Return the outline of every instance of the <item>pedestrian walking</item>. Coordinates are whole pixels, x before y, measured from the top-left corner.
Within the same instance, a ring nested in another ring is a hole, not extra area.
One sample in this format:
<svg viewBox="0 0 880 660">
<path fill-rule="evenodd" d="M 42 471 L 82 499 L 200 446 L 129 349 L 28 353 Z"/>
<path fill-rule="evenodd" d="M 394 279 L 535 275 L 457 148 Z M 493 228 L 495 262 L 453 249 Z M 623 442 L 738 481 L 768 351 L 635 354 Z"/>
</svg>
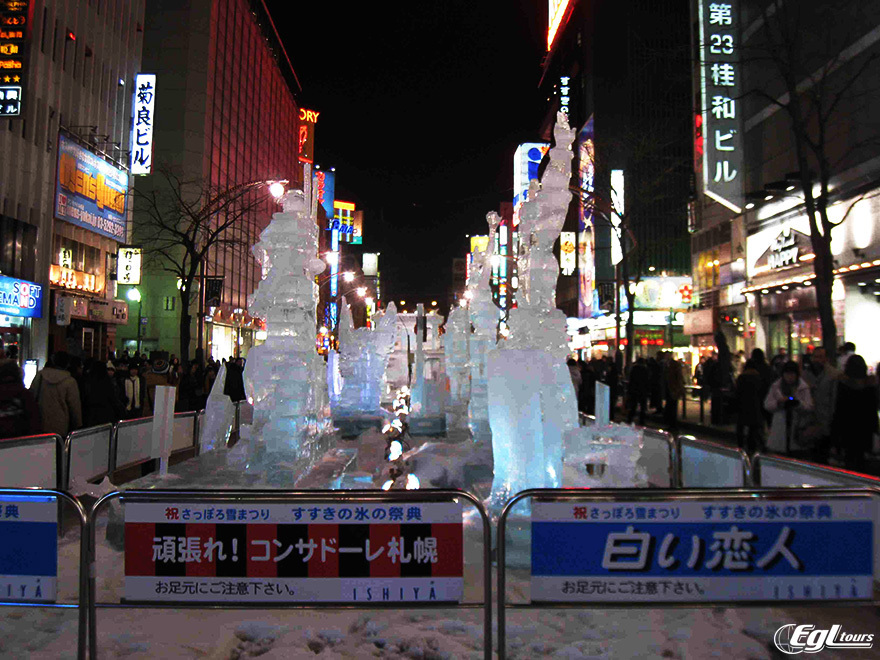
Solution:
<svg viewBox="0 0 880 660">
<path fill-rule="evenodd" d="M 626 397 L 627 401 L 627 424 L 632 424 L 638 407 L 638 424 L 644 427 L 650 387 L 650 374 L 646 359 L 639 357 L 631 368 L 627 385 Z"/>
<path fill-rule="evenodd" d="M 679 403 L 685 394 L 684 372 L 681 363 L 675 359 L 671 353 L 666 353 L 664 361 L 665 390 L 664 419 L 667 430 L 674 434 L 678 431 L 677 419 Z"/>
<path fill-rule="evenodd" d="M 54 354 L 51 360 L 51 366 L 47 366 L 37 373 L 31 384 L 30 390 L 39 405 L 43 433 L 56 433 L 64 438 L 69 431 L 82 427 L 82 413 L 79 389 L 75 380 L 68 370 L 70 358 L 66 352 L 60 351 Z"/>
<path fill-rule="evenodd" d="M 838 381 L 843 373 L 828 361 L 827 354 L 823 347 L 816 347 L 811 355 L 810 364 L 804 371 L 804 379 L 810 387 L 811 393 L 814 403 L 814 408 L 811 419 L 805 431 L 805 439 L 811 446 L 812 457 L 814 461 L 821 463 L 828 463 L 832 444 L 831 427 L 836 406 L 837 388 Z"/>
<path fill-rule="evenodd" d="M 737 425 L 736 432 L 738 447 L 750 454 L 763 450 L 765 422 L 763 403 L 766 396 L 761 375 L 755 360 L 751 357 L 746 363 L 742 373 L 738 376 L 735 387 L 735 395 L 737 410 Z"/>
<path fill-rule="evenodd" d="M 83 415 L 86 426 L 95 426 L 108 423 L 114 423 L 123 418 L 125 408 L 119 396 L 114 377 L 111 377 L 106 364 L 99 362 L 95 362 L 90 367 L 85 379 L 83 399 L 84 403 Z"/>
<path fill-rule="evenodd" d="M 32 393 L 24 387 L 22 371 L 16 361 L 9 359 L 2 359 L 0 363 L 0 439 L 19 437 L 41 433 L 42 425 L 39 407 Z"/>
<path fill-rule="evenodd" d="M 866 454 L 871 451 L 874 433 L 878 432 L 878 386 L 875 378 L 868 376 L 865 360 L 859 354 L 852 354 L 847 358 L 843 372 L 837 382 L 836 402 L 832 422 L 832 431 L 837 447 L 842 450 L 846 468 L 860 472 L 866 472 Z"/>
<path fill-rule="evenodd" d="M 791 450 L 799 447 L 799 435 L 813 407 L 813 403 L 808 384 L 800 376 L 800 369 L 796 362 L 790 361 L 782 367 L 782 376 L 773 383 L 764 402 L 764 408 L 773 414 L 767 448 L 775 452 L 788 454 Z"/>
</svg>

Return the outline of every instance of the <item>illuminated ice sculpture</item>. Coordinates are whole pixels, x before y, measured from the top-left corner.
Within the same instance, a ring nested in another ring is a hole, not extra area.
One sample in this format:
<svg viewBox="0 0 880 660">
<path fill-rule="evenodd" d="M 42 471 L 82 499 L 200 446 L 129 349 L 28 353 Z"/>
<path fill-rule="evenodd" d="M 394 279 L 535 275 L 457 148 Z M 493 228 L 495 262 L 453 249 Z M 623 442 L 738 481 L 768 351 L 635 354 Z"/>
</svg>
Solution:
<svg viewBox="0 0 880 660">
<path fill-rule="evenodd" d="M 269 453 L 294 451 L 299 457 L 309 453 L 308 441 L 323 430 L 327 392 L 324 362 L 315 350 L 316 311 L 319 291 L 314 277 L 324 271 L 326 265 L 318 257 L 318 231 L 315 202 L 308 203 L 311 193 L 307 171 L 305 191 L 293 190 L 282 197 L 283 212 L 275 214 L 252 251 L 262 268 L 262 280 L 248 302 L 253 314 L 266 320 L 267 339 L 265 343 L 250 350 L 244 375 L 246 390 L 254 406 L 254 421 L 247 433 L 255 444 L 251 449 L 263 446 Z"/>
<path fill-rule="evenodd" d="M 490 349 L 496 344 L 498 320 L 498 308 L 493 301 L 490 280 L 494 255 L 495 233 L 499 223 L 499 216 L 491 211 L 486 217 L 489 228 L 489 236 L 488 245 L 481 257 L 478 275 L 475 282 L 469 285 L 466 294 L 470 299 L 469 305 L 470 317 L 474 330 L 469 342 L 470 362 L 470 377 L 469 426 L 474 440 L 488 439 L 490 432 L 488 386 L 488 356 Z"/>
<path fill-rule="evenodd" d="M 334 418 L 351 417 L 380 414 L 381 397 L 385 383 L 385 370 L 396 340 L 399 324 L 394 302 L 387 304 L 385 312 L 373 316 L 373 328 L 365 327 L 354 329 L 350 310 L 346 304 L 341 305 L 339 328 L 340 352 L 338 356 L 338 368 L 342 383 L 340 394 L 331 402 Z"/>
<path fill-rule="evenodd" d="M 555 306 L 555 291 L 559 267 L 552 248 L 562 228 L 570 202 L 571 146 L 575 136 L 564 114 L 559 112 L 554 130 L 556 146 L 550 151 L 550 161 L 540 185 L 533 181 L 528 201 L 522 206 L 518 307 L 509 312 L 510 337 L 490 351 L 488 357 L 488 409 L 495 467 L 491 501 L 497 503 L 526 488 L 561 486 L 564 436 L 578 425 L 575 393 L 565 360 L 567 353 L 566 316 Z"/>
</svg>

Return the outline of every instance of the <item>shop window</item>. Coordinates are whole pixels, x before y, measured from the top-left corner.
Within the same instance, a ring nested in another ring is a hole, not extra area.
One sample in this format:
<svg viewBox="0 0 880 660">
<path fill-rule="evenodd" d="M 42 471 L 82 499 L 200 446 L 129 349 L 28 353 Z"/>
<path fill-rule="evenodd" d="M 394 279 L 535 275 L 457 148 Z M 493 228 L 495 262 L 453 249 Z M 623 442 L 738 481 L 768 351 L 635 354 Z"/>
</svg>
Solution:
<svg viewBox="0 0 880 660">
<path fill-rule="evenodd" d="M 7 216 L 0 216 L 0 270 L 5 275 L 33 281 L 35 273 L 34 258 L 37 231 L 36 227 Z"/>
<path fill-rule="evenodd" d="M 176 303 L 177 296 L 166 296 L 164 299 L 164 307 L 165 311 L 174 311 Z"/>
<path fill-rule="evenodd" d="M 54 235 L 54 247 L 52 257 L 52 263 L 67 268 L 89 274 L 99 275 L 102 271 L 101 256 L 101 249 L 89 246 L 59 235 Z"/>
</svg>

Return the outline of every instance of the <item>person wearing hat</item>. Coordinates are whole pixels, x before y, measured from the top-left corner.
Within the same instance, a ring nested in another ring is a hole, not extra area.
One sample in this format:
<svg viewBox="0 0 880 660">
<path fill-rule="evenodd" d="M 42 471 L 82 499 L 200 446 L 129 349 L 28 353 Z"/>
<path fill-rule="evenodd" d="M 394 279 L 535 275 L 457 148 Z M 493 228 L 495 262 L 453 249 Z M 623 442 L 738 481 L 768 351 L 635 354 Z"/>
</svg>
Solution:
<svg viewBox="0 0 880 660">
<path fill-rule="evenodd" d="M 809 414 L 813 408 L 813 402 L 809 386 L 800 375 L 800 368 L 796 362 L 788 360 L 783 367 L 781 377 L 773 383 L 764 401 L 764 408 L 772 414 L 771 428 L 766 448 L 779 454 L 801 449 L 801 432 L 810 419 Z"/>
<path fill-rule="evenodd" d="M 169 374 L 170 376 L 170 366 L 168 360 L 162 355 L 158 355 L 154 353 L 151 363 L 151 367 L 144 375 L 147 391 L 147 396 L 151 406 L 153 401 L 155 401 L 155 390 L 157 386 L 168 386 L 170 383 Z"/>
</svg>

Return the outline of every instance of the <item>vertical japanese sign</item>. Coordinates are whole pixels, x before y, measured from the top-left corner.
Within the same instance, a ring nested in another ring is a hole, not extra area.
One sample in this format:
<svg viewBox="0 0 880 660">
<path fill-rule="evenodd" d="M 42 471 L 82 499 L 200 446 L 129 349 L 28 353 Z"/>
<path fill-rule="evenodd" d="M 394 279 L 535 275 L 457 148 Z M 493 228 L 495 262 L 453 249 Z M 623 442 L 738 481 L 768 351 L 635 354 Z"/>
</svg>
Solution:
<svg viewBox="0 0 880 660">
<path fill-rule="evenodd" d="M 119 250 L 117 261 L 117 275 L 119 284 L 134 285 L 140 284 L 141 280 L 142 248 L 124 247 Z"/>
<path fill-rule="evenodd" d="M 4 0 L 0 5 L 0 117 L 8 118 L 21 116 L 25 90 L 27 67 L 27 51 L 32 32 L 31 26 L 33 9 L 33 3 L 28 0 Z"/>
<path fill-rule="evenodd" d="M 298 133 L 298 156 L 300 162 L 309 163 L 314 163 L 314 150 L 315 126 L 320 113 L 318 112 L 301 108 L 299 112 Z"/>
<path fill-rule="evenodd" d="M 877 498 L 796 499 L 759 500 L 750 499 L 664 500 L 625 502 L 534 502 L 532 510 L 532 600 L 537 601 L 605 602 L 610 601 L 651 602 L 838 600 L 871 599 L 873 587 L 873 540 Z"/>
<path fill-rule="evenodd" d="M 578 315 L 581 319 L 592 317 L 595 277 L 595 260 L 593 248 L 593 210 L 595 206 L 594 180 L 595 176 L 594 120 L 592 114 L 579 133 L 578 138 L 578 181 L 580 189 L 580 216 L 578 226 L 578 248 L 579 300 Z"/>
<path fill-rule="evenodd" d="M 314 185 L 316 192 L 318 202 L 324 210 L 328 221 L 328 231 L 332 222 L 331 220 L 334 216 L 335 186 L 335 173 L 320 170 L 316 170 L 313 175 Z"/>
<path fill-rule="evenodd" d="M 136 75 L 133 103 L 133 117 L 131 143 L 131 174 L 136 175 L 142 175 L 149 174 L 152 169 L 153 138 L 155 100 L 156 74 L 150 74 L 140 73 Z"/>
<path fill-rule="evenodd" d="M 741 68 L 739 62 L 739 0 L 720 3 L 700 0 L 699 9 L 701 63 L 701 118 L 697 118 L 697 127 L 702 129 L 704 193 L 737 213 L 741 212 L 744 205 L 743 181 L 744 171 L 741 101 Z"/>
<path fill-rule="evenodd" d="M 462 522 L 460 502 L 350 503 L 182 502 L 128 502 L 125 507 L 125 600 L 134 601 L 195 602 L 358 602 L 363 604 L 390 602 L 460 602 L 463 586 Z"/>
<path fill-rule="evenodd" d="M 612 207 L 611 218 L 612 231 L 611 246 L 611 264 L 616 265 L 622 262 L 624 254 L 623 247 L 623 230 L 621 229 L 622 219 L 625 215 L 625 174 L 623 170 L 612 170 L 610 174 L 611 186 L 611 203 Z"/>
<path fill-rule="evenodd" d="M 562 275 L 569 276 L 574 274 L 576 263 L 576 236 L 575 232 L 564 231 L 560 233 L 560 266 Z"/>
<path fill-rule="evenodd" d="M 14 496 L 7 495 L 0 499 L 0 598 L 7 601 L 22 601 L 53 602 L 56 598 L 57 561 L 57 522 L 58 506 L 56 498 L 44 496 Z"/>
</svg>

